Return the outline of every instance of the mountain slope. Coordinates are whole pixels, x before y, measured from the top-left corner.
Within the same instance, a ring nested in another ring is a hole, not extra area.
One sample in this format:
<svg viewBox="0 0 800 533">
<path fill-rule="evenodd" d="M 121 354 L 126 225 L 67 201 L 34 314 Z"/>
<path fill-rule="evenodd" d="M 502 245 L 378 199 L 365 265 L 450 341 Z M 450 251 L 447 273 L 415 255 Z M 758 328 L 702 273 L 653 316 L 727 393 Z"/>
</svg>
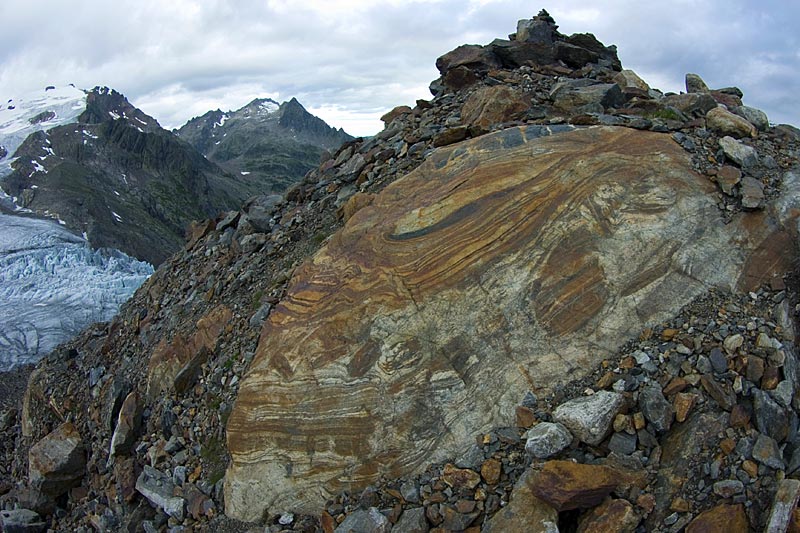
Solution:
<svg viewBox="0 0 800 533">
<path fill-rule="evenodd" d="M 342 130 L 331 128 L 322 120 L 308 113 L 296 99 L 279 104 L 272 99 L 256 99 L 238 110 L 225 113 L 219 110 L 211 111 L 200 117 L 194 118 L 177 130 L 179 136 L 188 142 L 209 159 L 228 171 L 242 177 L 247 181 L 265 183 L 265 192 L 283 192 L 319 164 L 322 153 L 326 150 L 334 151 L 343 143 L 353 139 Z"/>
<path fill-rule="evenodd" d="M 237 208 L 248 197 L 259 192 L 259 188 L 223 171 L 173 134 L 162 129 L 155 120 L 134 107 L 119 92 L 97 87 L 86 94 L 85 109 L 71 122 L 31 133 L 13 153 L 12 172 L 2 179 L 2 187 L 8 195 L 16 198 L 19 206 L 34 213 L 59 219 L 69 228 L 85 235 L 94 247 L 115 248 L 157 265 L 181 246 L 188 222 L 214 216 L 221 211 Z"/>
</svg>

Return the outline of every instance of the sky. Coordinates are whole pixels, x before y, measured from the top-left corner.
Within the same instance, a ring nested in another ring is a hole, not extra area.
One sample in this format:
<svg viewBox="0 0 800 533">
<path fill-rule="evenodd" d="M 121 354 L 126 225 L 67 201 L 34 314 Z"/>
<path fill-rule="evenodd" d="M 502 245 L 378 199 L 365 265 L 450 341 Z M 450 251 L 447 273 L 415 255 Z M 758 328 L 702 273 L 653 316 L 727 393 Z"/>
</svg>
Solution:
<svg viewBox="0 0 800 533">
<path fill-rule="evenodd" d="M 3 0 L 0 4 L 0 97 L 3 102 L 49 85 L 108 86 L 126 95 L 131 102 L 169 129 L 213 109 L 236 110 L 258 96 L 283 101 L 296 97 L 309 111 L 354 135 L 372 135 L 383 129 L 379 117 L 397 105 L 413 105 L 417 98 L 431 99 L 428 84 L 438 77 L 435 58 L 462 44 L 486 44 L 515 31 L 517 20 L 531 18 L 543 7 L 557 20 L 561 34 L 592 32 L 606 45 L 615 44 L 624 67 L 634 70 L 653 87 L 676 92 L 683 89 L 685 72 L 699 73 L 712 89 L 736 85 L 743 90 L 745 104 L 765 110 L 772 122 L 800 125 L 800 31 L 800 3 L 793 0 L 673 0 L 658 2 L 635 0 L 563 0 L 535 3 L 519 0 L 170 0 Z"/>
</svg>

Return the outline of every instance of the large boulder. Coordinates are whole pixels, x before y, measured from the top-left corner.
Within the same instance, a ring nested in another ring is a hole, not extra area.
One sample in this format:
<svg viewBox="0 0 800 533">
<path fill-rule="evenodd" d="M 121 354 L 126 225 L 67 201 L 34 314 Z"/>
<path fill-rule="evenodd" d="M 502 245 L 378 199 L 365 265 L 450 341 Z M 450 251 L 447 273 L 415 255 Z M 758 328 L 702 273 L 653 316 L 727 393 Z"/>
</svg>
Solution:
<svg viewBox="0 0 800 533">
<path fill-rule="evenodd" d="M 463 105 L 461 115 L 462 121 L 467 124 L 476 126 L 481 129 L 488 130 L 493 125 L 519 119 L 531 107 L 531 100 L 522 93 L 505 85 L 497 85 L 499 86 L 483 87 L 472 94 Z"/>
<path fill-rule="evenodd" d="M 66 422 L 32 446 L 29 452 L 29 478 L 31 486 L 45 494 L 56 498 L 78 484 L 85 474 L 86 460 L 86 450 L 82 439 L 75 426 L 70 422 Z"/>
<path fill-rule="evenodd" d="M 459 455 L 477 435 L 494 427 L 513 424 L 515 408 L 528 391 L 544 393 L 556 384 L 582 376 L 646 326 L 669 318 L 691 299 L 715 285 L 751 290 L 796 261 L 796 220 L 790 219 L 800 200 L 789 193 L 772 201 L 762 211 L 736 214 L 728 223 L 716 205 L 716 186 L 693 170 L 690 158 L 668 135 L 613 127 L 528 126 L 507 129 L 435 150 L 418 168 L 381 191 L 370 205 L 356 212 L 316 255 L 297 268 L 286 294 L 263 325 L 255 358 L 243 380 L 226 431 L 231 460 L 225 481 L 226 514 L 248 520 L 259 518 L 266 509 L 318 509 L 331 494 L 376 482 L 383 475 L 397 477 L 421 471 L 428 464 Z M 788 173 L 780 190 L 794 191 L 800 179 Z"/>
</svg>

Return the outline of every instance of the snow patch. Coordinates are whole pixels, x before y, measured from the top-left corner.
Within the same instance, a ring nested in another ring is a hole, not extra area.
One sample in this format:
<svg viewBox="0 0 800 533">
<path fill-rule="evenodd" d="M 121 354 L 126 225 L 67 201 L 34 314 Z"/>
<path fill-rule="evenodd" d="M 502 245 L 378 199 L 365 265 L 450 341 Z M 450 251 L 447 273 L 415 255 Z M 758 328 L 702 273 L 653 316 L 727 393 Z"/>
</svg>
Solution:
<svg viewBox="0 0 800 533">
<path fill-rule="evenodd" d="M 229 116 L 227 113 L 223 113 L 218 121 L 214 123 L 213 127 L 215 128 L 218 127 L 222 127 L 225 123 L 228 120 Z"/>
<path fill-rule="evenodd" d="M 261 103 L 259 107 L 261 112 L 265 114 L 271 114 L 279 110 L 279 105 L 272 100 L 268 100 Z"/>
<path fill-rule="evenodd" d="M 121 117 L 120 115 L 113 111 L 109 111 L 109 115 L 115 120 L 119 120 Z"/>
<path fill-rule="evenodd" d="M 99 137 L 94 135 L 90 132 L 85 129 L 81 131 L 83 134 L 95 140 L 99 138 Z"/>
<path fill-rule="evenodd" d="M 86 107 L 86 93 L 72 86 L 68 86 L 49 90 L 35 91 L 11 100 L 13 109 L 8 109 L 9 106 L 0 107 L 0 145 L 4 146 L 11 157 L 25 139 L 31 134 L 38 131 L 46 131 L 54 127 L 77 122 L 77 118 Z M 31 124 L 30 120 L 40 114 L 47 111 L 51 111 L 55 114 L 54 118 L 42 123 Z M 12 172 L 11 164 L 12 160 L 0 161 L 0 179 Z"/>
<path fill-rule="evenodd" d="M 121 216 L 112 210 L 111 213 L 113 217 L 118 221 L 116 222 L 123 222 L 123 220 Z"/>
<path fill-rule="evenodd" d="M 47 173 L 47 171 L 44 166 L 43 166 L 37 161 L 33 160 L 31 162 L 34 168 L 34 172 L 31 173 L 31 176 L 36 173 Z"/>
<path fill-rule="evenodd" d="M 241 175 L 246 176 L 252 173 L 249 171 L 241 171 Z"/>
</svg>

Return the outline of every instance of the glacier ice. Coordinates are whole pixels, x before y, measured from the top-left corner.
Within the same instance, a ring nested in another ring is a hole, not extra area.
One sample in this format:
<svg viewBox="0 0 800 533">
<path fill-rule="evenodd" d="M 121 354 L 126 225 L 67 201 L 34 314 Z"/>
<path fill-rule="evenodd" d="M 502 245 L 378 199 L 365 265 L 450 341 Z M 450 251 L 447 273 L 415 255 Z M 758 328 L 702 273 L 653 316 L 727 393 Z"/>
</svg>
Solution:
<svg viewBox="0 0 800 533">
<path fill-rule="evenodd" d="M 0 214 L 0 371 L 7 370 L 19 364 L 34 362 L 47 354 L 60 343 L 74 336 L 91 323 L 110 320 L 117 312 L 119 308 L 153 272 L 153 267 L 115 250 L 92 250 L 85 241 L 52 221 Z"/>
</svg>

